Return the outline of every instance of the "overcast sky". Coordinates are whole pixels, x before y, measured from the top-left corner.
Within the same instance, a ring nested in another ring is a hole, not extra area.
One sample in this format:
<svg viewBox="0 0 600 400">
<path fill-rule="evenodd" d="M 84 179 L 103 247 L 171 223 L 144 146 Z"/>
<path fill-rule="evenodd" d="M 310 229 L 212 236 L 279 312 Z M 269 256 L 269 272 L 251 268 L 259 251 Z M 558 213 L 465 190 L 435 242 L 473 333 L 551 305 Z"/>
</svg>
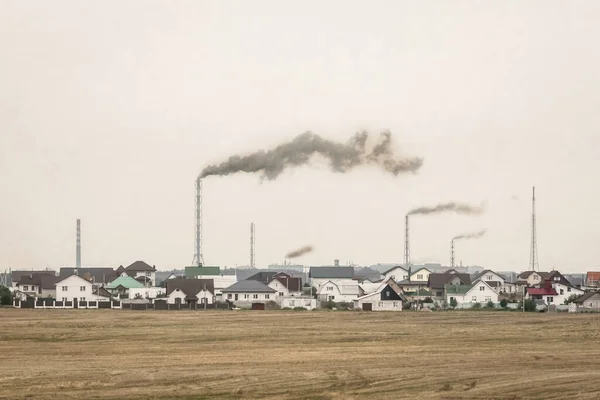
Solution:
<svg viewBox="0 0 600 400">
<path fill-rule="evenodd" d="M 425 158 L 420 172 L 394 177 L 370 166 L 341 175 L 330 172 L 322 163 L 285 172 L 277 180 L 262 183 L 256 174 L 206 178 L 204 182 L 204 257 L 207 265 L 248 265 L 250 222 L 255 221 L 257 266 L 282 262 L 287 251 L 309 244 L 316 250 L 297 261 L 309 265 L 330 265 L 334 258 L 363 265 L 403 260 L 404 216 L 412 207 L 448 201 L 487 202 L 487 213 L 481 217 L 448 215 L 414 217 L 411 221 L 412 261 L 449 263 L 449 242 L 454 235 L 487 228 L 484 238 L 457 243 L 456 261 L 501 270 L 527 270 L 529 259 L 532 185 L 537 191 L 539 261 L 542 270 L 584 271 L 600 266 L 599 156 L 600 56 L 600 1 L 296 1 L 0 1 L 0 270 L 75 265 L 75 218 L 82 218 L 83 265 L 126 265 L 138 259 L 166 270 L 191 264 L 194 250 L 194 180 L 203 167 L 233 154 L 269 148 L 309 130 L 331 139 L 344 141 L 358 130 L 392 130 L 398 154 Z"/>
</svg>

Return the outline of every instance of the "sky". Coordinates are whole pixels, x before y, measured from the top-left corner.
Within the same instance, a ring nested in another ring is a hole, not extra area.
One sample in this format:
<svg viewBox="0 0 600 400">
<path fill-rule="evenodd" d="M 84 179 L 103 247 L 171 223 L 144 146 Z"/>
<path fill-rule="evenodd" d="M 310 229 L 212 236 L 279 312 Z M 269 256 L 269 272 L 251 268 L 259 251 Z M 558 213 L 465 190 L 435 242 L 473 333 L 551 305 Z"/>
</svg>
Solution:
<svg viewBox="0 0 600 400">
<path fill-rule="evenodd" d="M 315 251 L 293 261 L 309 265 L 331 265 L 334 259 L 364 265 L 403 261 L 404 217 L 412 207 L 455 201 L 487 205 L 483 216 L 440 215 L 411 217 L 411 261 L 449 263 L 452 236 L 487 229 L 485 237 L 456 243 L 456 261 L 503 271 L 528 269 L 531 231 L 531 190 L 536 185 L 539 269 L 581 272 L 600 267 L 600 210 L 598 203 L 600 124 L 600 52 L 596 51 L 600 28 L 600 1 L 340 1 L 104 1 L 100 2 L 0 0 L 0 270 L 75 265 L 76 218 L 82 219 L 82 265 L 126 265 L 141 259 L 163 271 L 191 264 L 194 252 L 195 179 L 204 167 L 234 155 L 269 149 L 308 130 L 335 141 L 344 141 L 361 129 L 376 135 L 390 129 L 398 155 L 423 157 L 423 167 L 415 174 L 389 175 L 370 165 L 343 174 L 331 172 L 322 161 L 285 171 L 276 181 L 262 181 L 255 173 L 206 178 L 203 182 L 203 253 L 206 265 L 237 266 L 249 264 L 251 222 L 256 223 L 256 262 L 259 267 L 283 262 L 286 252 L 310 244 Z"/>
</svg>

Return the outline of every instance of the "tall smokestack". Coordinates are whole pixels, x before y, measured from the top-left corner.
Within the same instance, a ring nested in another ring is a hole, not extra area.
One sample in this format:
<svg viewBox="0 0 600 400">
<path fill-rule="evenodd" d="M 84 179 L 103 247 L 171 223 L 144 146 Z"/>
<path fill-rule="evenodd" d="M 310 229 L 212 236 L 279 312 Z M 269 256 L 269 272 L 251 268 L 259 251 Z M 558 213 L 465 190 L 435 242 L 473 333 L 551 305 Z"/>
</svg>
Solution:
<svg viewBox="0 0 600 400">
<path fill-rule="evenodd" d="M 80 219 L 77 219 L 76 226 L 76 268 L 81 268 L 81 223 Z"/>
<path fill-rule="evenodd" d="M 250 267 L 253 268 L 255 267 L 255 224 L 252 222 L 250 226 L 250 235 L 251 233 L 250 240 Z"/>
<path fill-rule="evenodd" d="M 192 264 L 198 266 L 203 266 L 203 258 L 201 245 L 202 243 L 202 181 L 199 177 L 196 181 L 196 226 L 195 249 L 194 259 Z"/>
<path fill-rule="evenodd" d="M 404 254 L 404 260 L 405 266 L 406 268 L 410 267 L 410 255 L 409 234 L 409 215 L 405 215 L 405 233 Z"/>
<path fill-rule="evenodd" d="M 454 243 L 454 239 L 452 239 L 451 242 L 451 257 L 450 264 L 453 269 L 455 265 L 455 256 Z"/>
</svg>

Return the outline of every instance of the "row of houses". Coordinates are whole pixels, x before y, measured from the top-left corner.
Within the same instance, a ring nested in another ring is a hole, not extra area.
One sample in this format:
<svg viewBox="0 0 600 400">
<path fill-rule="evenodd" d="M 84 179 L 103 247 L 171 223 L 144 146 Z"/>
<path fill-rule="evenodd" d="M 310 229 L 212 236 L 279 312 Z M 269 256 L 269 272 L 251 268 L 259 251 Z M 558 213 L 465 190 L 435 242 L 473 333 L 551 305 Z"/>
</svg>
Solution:
<svg viewBox="0 0 600 400">
<path fill-rule="evenodd" d="M 545 272 L 527 271 L 520 274 L 514 280 L 507 279 L 501 274 L 488 269 L 473 275 L 452 269 L 441 272 L 433 272 L 426 268 L 418 268 L 413 271 L 411 267 L 395 266 L 376 276 L 357 276 L 353 267 L 338 266 L 330 267 L 312 267 L 305 278 L 298 271 L 253 271 L 241 280 L 239 275 L 223 274 L 219 267 L 186 267 L 183 275 L 171 274 L 164 277 L 164 284 L 156 286 L 156 268 L 142 261 L 137 261 L 127 267 L 111 268 L 62 268 L 57 276 L 53 271 L 13 272 L 12 290 L 19 299 L 34 298 L 53 298 L 59 301 L 102 301 L 116 298 L 130 300 L 153 300 L 162 299 L 170 304 L 214 304 L 219 301 L 226 302 L 239 307 L 248 307 L 255 303 L 265 303 L 273 301 L 284 307 L 308 306 L 312 308 L 321 303 L 350 303 L 356 308 L 374 310 L 400 310 L 408 304 L 430 303 L 444 307 L 454 303 L 459 308 L 469 308 L 477 304 L 498 303 L 503 299 L 532 299 L 547 305 L 563 304 L 568 300 L 586 293 L 585 289 L 572 284 L 560 271 Z M 589 303 L 595 301 L 591 295 Z"/>
</svg>

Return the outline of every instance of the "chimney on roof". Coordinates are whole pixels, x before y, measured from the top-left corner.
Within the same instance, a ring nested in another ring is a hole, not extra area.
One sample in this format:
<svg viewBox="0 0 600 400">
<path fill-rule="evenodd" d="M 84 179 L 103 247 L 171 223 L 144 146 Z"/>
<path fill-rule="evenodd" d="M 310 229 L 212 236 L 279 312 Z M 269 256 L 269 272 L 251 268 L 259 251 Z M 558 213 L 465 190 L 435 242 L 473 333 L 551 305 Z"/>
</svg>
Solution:
<svg viewBox="0 0 600 400">
<path fill-rule="evenodd" d="M 337 266 L 335 267 L 339 266 L 339 259 L 335 259 L 334 262 L 334 266 Z"/>
</svg>

